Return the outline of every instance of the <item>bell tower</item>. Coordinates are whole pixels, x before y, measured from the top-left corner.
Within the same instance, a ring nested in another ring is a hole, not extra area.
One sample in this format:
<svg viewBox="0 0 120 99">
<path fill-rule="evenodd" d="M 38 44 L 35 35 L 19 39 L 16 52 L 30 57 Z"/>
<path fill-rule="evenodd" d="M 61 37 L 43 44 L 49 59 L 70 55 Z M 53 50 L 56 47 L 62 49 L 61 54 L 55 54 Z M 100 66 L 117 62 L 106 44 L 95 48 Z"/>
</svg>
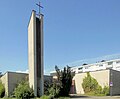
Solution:
<svg viewBox="0 0 120 99">
<path fill-rule="evenodd" d="M 30 87 L 32 87 L 34 91 L 34 95 L 37 96 L 42 96 L 44 93 L 44 70 L 43 55 L 43 17 L 44 17 L 42 13 L 41 15 L 39 11 L 39 15 L 37 17 L 36 11 L 33 10 L 31 15 L 28 27 L 28 58 L 29 74 L 29 83 Z"/>
</svg>

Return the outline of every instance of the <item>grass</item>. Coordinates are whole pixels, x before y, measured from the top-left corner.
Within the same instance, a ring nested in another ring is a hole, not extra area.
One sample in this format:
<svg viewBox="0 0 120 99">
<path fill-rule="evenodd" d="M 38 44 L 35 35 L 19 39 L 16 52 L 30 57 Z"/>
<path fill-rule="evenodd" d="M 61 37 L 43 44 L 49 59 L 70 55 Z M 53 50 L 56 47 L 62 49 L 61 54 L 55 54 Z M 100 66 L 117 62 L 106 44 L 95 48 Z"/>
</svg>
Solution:
<svg viewBox="0 0 120 99">
<path fill-rule="evenodd" d="M 84 95 L 91 96 L 107 96 L 104 94 L 97 94 L 91 93 L 87 93 Z"/>
<path fill-rule="evenodd" d="M 42 97 L 38 98 L 31 98 L 34 99 L 50 99 L 50 96 L 43 95 Z M 58 97 L 60 98 L 55 98 L 58 99 L 71 99 L 68 97 Z M 16 98 L 0 98 L 1 99 L 18 99 Z"/>
<path fill-rule="evenodd" d="M 43 95 L 42 97 L 38 98 L 39 99 L 50 99 L 50 96 Z"/>
<path fill-rule="evenodd" d="M 68 97 L 61 97 L 58 99 L 71 99 Z"/>
<path fill-rule="evenodd" d="M 45 95 L 40 98 L 36 98 L 39 99 L 50 99 L 50 96 L 47 96 Z M 58 97 L 60 98 L 55 98 L 58 99 L 71 99 L 68 97 Z"/>
<path fill-rule="evenodd" d="M 18 99 L 16 98 L 0 98 L 1 99 Z"/>
</svg>

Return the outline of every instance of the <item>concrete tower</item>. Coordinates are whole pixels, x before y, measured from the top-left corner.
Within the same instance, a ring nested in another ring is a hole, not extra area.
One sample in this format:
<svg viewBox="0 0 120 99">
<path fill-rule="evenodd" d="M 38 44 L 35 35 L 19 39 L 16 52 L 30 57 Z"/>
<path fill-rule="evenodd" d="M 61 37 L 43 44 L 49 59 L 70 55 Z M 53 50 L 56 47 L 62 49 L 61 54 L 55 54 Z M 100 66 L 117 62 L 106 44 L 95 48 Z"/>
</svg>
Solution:
<svg viewBox="0 0 120 99">
<path fill-rule="evenodd" d="M 44 80 L 43 76 L 44 72 L 42 71 L 44 71 L 43 56 L 43 16 L 41 13 L 39 17 L 36 16 L 36 11 L 33 10 L 31 15 L 28 27 L 28 57 L 29 73 L 29 81 L 30 87 L 33 87 L 35 97 L 36 96 L 40 96 L 44 94 Z"/>
</svg>

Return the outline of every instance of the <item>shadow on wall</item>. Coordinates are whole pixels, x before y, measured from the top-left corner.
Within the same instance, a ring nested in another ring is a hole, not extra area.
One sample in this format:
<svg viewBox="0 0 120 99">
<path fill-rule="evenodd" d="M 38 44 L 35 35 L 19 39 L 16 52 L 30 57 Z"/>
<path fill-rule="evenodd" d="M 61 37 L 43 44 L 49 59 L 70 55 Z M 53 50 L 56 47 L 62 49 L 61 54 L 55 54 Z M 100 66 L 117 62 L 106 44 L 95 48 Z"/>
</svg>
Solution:
<svg viewBox="0 0 120 99">
<path fill-rule="evenodd" d="M 76 91 L 75 80 L 72 80 L 72 86 L 71 84 L 70 94 L 76 94 Z"/>
</svg>

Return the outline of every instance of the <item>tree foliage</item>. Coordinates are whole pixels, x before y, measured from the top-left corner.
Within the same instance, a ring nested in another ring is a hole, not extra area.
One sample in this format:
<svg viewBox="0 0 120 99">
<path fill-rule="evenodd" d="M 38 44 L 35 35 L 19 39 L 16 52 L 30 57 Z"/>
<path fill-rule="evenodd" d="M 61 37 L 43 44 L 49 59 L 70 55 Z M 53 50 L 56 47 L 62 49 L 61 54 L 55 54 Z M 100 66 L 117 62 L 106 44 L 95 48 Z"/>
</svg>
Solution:
<svg viewBox="0 0 120 99">
<path fill-rule="evenodd" d="M 59 97 L 60 90 L 60 86 L 61 87 L 58 83 L 54 82 L 50 85 L 52 86 L 48 89 L 49 95 L 52 97 L 56 97 L 54 98 Z"/>
<path fill-rule="evenodd" d="M 14 94 L 16 98 L 25 98 L 25 99 L 34 97 L 34 93 L 32 88 L 29 87 L 29 83 L 26 81 L 22 81 L 22 82 L 18 84 L 18 85 L 15 89 Z"/>
<path fill-rule="evenodd" d="M 91 76 L 89 72 L 87 74 L 87 78 L 86 76 L 83 80 L 82 86 L 84 90 L 85 93 L 93 92 L 97 91 L 97 88 L 100 92 L 102 88 L 101 89 L 101 85 L 100 87 L 97 81 L 97 80 L 92 77 Z"/>
<path fill-rule="evenodd" d="M 51 83 L 49 81 L 45 80 L 44 81 L 44 93 L 45 95 L 49 95 L 49 91 L 48 90 L 50 87 Z"/>
<path fill-rule="evenodd" d="M 47 95 L 51 96 L 52 97 L 59 97 L 60 87 L 59 83 L 58 83 L 55 81 L 52 82 L 52 83 L 46 80 L 44 82 L 44 94 Z"/>
<path fill-rule="evenodd" d="M 0 98 L 4 97 L 5 93 L 5 88 L 1 81 L 0 82 Z"/>
<path fill-rule="evenodd" d="M 64 70 L 60 70 L 56 65 L 55 67 L 57 74 L 58 82 L 60 85 L 60 90 L 59 95 L 62 96 L 68 96 L 69 94 L 72 82 L 72 80 L 74 73 L 71 72 L 71 68 L 69 66 L 65 67 L 64 66 Z"/>
</svg>

